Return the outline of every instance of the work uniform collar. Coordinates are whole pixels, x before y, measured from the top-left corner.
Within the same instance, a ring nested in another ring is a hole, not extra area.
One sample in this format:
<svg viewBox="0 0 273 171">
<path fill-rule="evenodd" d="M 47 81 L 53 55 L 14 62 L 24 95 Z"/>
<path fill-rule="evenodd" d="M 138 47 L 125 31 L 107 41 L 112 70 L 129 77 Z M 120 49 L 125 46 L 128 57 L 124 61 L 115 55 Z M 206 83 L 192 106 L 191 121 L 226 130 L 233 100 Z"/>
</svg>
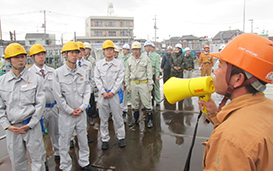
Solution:
<svg viewBox="0 0 273 171">
<path fill-rule="evenodd" d="M 113 57 L 114 58 L 110 61 L 107 61 L 105 57 L 103 60 L 103 65 L 109 65 L 110 66 L 114 64 L 114 60 L 117 60 Z"/>
<path fill-rule="evenodd" d="M 246 94 L 238 97 L 234 99 L 229 103 L 223 107 L 221 111 L 217 114 L 217 118 L 219 121 L 221 123 L 228 118 L 231 113 L 235 111 L 245 107 L 248 106 L 259 103 L 262 101 L 266 100 L 266 99 L 265 95 L 261 92 L 259 92 L 254 95 L 250 94 Z"/>
<path fill-rule="evenodd" d="M 64 64 L 67 70 L 65 70 L 64 75 L 65 76 L 70 74 L 75 75 L 77 72 L 78 74 L 78 69 L 77 64 L 75 70 L 72 70 L 66 63 Z"/>
<path fill-rule="evenodd" d="M 84 57 L 86 59 L 87 59 L 91 56 L 89 52 L 88 55 L 85 56 L 84 54 Z"/>
<path fill-rule="evenodd" d="M 145 53 L 149 58 L 151 54 L 151 50 L 148 54 L 145 50 Z"/>
<path fill-rule="evenodd" d="M 27 68 L 23 68 L 25 69 L 20 73 L 18 77 L 16 77 L 16 76 L 12 71 L 11 69 L 11 71 L 7 73 L 7 80 L 10 81 L 14 79 L 17 80 L 15 79 L 20 79 L 21 78 L 26 81 L 27 80 L 26 76 L 25 72 L 26 74 Z"/>
<path fill-rule="evenodd" d="M 39 73 L 41 69 L 45 70 L 44 71 L 45 74 L 47 71 L 46 67 L 45 66 L 44 64 L 43 67 L 43 68 L 40 68 L 34 64 L 34 67 Z"/>
<path fill-rule="evenodd" d="M 81 64 L 82 65 L 84 61 L 83 62 L 83 58 L 82 56 L 81 60 L 76 59 L 78 60 L 76 62 L 77 66 L 80 60 Z"/>
<path fill-rule="evenodd" d="M 182 53 L 181 49 L 178 53 L 175 53 L 177 58 L 178 57 L 182 54 Z"/>
<path fill-rule="evenodd" d="M 127 58 L 129 55 L 129 53 L 125 54 L 127 55 L 123 54 L 123 56 Z"/>
</svg>

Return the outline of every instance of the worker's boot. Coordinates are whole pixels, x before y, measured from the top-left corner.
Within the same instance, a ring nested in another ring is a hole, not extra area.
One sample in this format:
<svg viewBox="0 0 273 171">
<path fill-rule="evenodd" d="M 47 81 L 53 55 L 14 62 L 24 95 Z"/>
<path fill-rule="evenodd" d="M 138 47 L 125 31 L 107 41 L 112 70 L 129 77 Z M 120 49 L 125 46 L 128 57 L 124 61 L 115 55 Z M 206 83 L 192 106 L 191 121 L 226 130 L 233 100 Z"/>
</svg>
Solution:
<svg viewBox="0 0 273 171">
<path fill-rule="evenodd" d="M 139 110 L 134 110 L 134 121 L 129 124 L 129 127 L 131 127 L 137 124 L 138 124 L 139 120 Z"/>
<path fill-rule="evenodd" d="M 151 112 L 147 112 L 148 117 L 148 121 L 147 126 L 148 128 L 152 128 L 153 126 L 153 122 L 152 124 L 153 118 L 153 113 Z"/>
</svg>

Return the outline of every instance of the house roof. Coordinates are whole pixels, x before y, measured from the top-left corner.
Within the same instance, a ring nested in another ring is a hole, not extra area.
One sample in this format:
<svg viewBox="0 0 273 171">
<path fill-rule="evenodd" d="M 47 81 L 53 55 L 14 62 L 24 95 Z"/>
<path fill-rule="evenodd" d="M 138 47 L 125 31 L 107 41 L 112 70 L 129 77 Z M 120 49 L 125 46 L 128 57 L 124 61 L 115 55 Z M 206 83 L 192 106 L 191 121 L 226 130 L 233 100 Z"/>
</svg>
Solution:
<svg viewBox="0 0 273 171">
<path fill-rule="evenodd" d="M 168 40 L 171 42 L 179 42 L 180 37 L 172 37 Z"/>
<path fill-rule="evenodd" d="M 245 32 L 238 30 L 240 29 L 237 29 L 235 30 L 221 31 L 216 34 L 213 38 L 212 40 L 221 40 L 222 37 L 224 39 L 222 40 L 230 39 L 234 36 L 240 35 L 241 34 Z"/>
<path fill-rule="evenodd" d="M 179 39 L 183 41 L 184 40 L 199 40 L 201 39 L 197 37 L 192 35 L 184 35 Z"/>
<path fill-rule="evenodd" d="M 44 38 L 44 33 L 27 33 L 25 37 L 25 39 L 31 39 Z M 46 39 L 49 39 L 49 34 L 46 34 Z"/>
</svg>

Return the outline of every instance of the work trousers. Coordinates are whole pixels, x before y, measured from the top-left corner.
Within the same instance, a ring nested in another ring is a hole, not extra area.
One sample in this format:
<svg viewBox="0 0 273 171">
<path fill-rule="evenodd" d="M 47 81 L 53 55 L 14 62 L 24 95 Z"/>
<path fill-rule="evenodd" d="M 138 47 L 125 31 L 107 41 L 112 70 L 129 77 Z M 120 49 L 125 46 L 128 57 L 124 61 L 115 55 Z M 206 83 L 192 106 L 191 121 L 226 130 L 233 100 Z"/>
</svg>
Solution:
<svg viewBox="0 0 273 171">
<path fill-rule="evenodd" d="M 179 72 L 171 72 L 171 75 L 172 77 L 183 78 L 183 71 Z M 183 110 L 183 100 L 182 100 L 178 102 L 178 108 L 179 110 Z"/>
<path fill-rule="evenodd" d="M 59 118 L 59 132 L 60 154 L 60 169 L 64 171 L 71 171 L 72 169 L 72 161 L 70 156 L 68 152 L 69 152 L 70 146 L 70 141 L 73 135 L 74 130 L 76 130 L 78 140 L 79 152 L 79 157 L 78 162 L 81 167 L 83 167 L 89 165 L 89 148 L 87 140 L 87 121 L 86 123 L 87 118 L 85 110 L 80 114 L 82 115 L 73 118 L 71 114 L 67 114 L 62 111 L 60 111 Z"/>
<path fill-rule="evenodd" d="M 58 121 L 58 110 L 56 105 L 52 108 L 48 108 L 46 107 L 43 115 L 44 117 L 44 126 L 46 130 L 47 128 L 48 133 L 50 137 L 53 148 L 54 154 L 55 156 L 59 156 L 59 138 Z"/>
<path fill-rule="evenodd" d="M 165 83 L 171 76 L 171 71 L 169 70 L 164 70 L 163 75 L 163 82 Z"/>
<path fill-rule="evenodd" d="M 88 114 L 89 118 L 90 118 L 95 115 L 97 114 L 96 105 L 94 93 L 91 93 L 89 102 L 90 106 L 90 108 L 88 110 Z"/>
<path fill-rule="evenodd" d="M 127 98 L 128 92 L 126 89 L 123 89 L 123 101 L 121 105 L 123 113 L 124 112 L 128 112 L 127 102 Z"/>
<path fill-rule="evenodd" d="M 201 70 L 201 76 L 207 76 L 205 75 L 210 76 L 211 74 L 211 68 L 212 70 L 211 64 L 203 64 Z"/>
<path fill-rule="evenodd" d="M 147 83 L 142 83 L 136 84 L 138 83 L 131 82 L 131 95 L 132 109 L 139 109 L 140 100 L 140 98 L 142 103 L 146 109 L 152 109 L 151 96 L 151 92 L 149 92 L 148 85 Z"/>
<path fill-rule="evenodd" d="M 15 171 L 27 171 L 28 169 L 28 159 L 26 151 L 28 151 L 31 159 L 31 170 L 34 171 L 45 171 L 46 152 L 45 153 L 43 138 L 42 133 L 41 124 L 38 122 L 33 128 L 28 130 L 26 133 L 22 134 L 15 134 L 11 131 L 10 130 L 6 130 L 7 147 L 9 155 L 12 165 L 12 170 Z M 21 123 L 19 124 L 13 124 L 12 126 L 18 127 L 22 127 L 24 125 Z"/>
<path fill-rule="evenodd" d="M 184 107 L 188 109 L 192 109 L 193 108 L 192 99 L 190 96 L 188 99 L 187 97 L 184 101 Z M 184 74 L 184 78 L 192 78 L 192 70 L 186 70 L 186 72 Z"/>
<path fill-rule="evenodd" d="M 112 98 L 106 99 L 101 95 L 99 95 L 98 104 L 99 109 L 100 113 L 99 118 L 100 116 L 100 130 L 101 134 L 102 142 L 108 142 L 110 139 L 108 127 L 108 124 L 109 114 L 112 113 L 112 117 L 114 125 L 115 131 L 117 135 L 118 140 L 124 139 L 125 137 L 125 131 L 124 122 L 122 116 L 122 111 L 120 103 L 119 95 L 117 92 Z"/>
<path fill-rule="evenodd" d="M 156 103 L 160 103 L 161 99 L 160 94 L 160 88 L 159 79 L 158 81 L 154 81 L 154 96 Z"/>
</svg>

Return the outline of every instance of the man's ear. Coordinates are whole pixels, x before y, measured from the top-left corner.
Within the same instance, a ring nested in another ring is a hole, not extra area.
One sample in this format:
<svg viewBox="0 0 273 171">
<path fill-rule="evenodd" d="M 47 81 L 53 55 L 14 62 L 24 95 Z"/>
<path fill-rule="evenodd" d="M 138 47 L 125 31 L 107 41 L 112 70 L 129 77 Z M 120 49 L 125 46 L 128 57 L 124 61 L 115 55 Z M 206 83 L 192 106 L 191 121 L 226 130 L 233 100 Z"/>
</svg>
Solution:
<svg viewBox="0 0 273 171">
<path fill-rule="evenodd" d="M 9 59 L 5 59 L 10 66 L 10 62 L 11 58 L 7 58 Z"/>
<path fill-rule="evenodd" d="M 67 57 L 66 53 L 64 52 L 61 54 L 65 57 Z"/>
<path fill-rule="evenodd" d="M 244 83 L 245 79 L 245 75 L 242 73 L 241 73 L 234 75 L 235 77 L 234 88 L 236 88 L 240 86 Z"/>
</svg>

